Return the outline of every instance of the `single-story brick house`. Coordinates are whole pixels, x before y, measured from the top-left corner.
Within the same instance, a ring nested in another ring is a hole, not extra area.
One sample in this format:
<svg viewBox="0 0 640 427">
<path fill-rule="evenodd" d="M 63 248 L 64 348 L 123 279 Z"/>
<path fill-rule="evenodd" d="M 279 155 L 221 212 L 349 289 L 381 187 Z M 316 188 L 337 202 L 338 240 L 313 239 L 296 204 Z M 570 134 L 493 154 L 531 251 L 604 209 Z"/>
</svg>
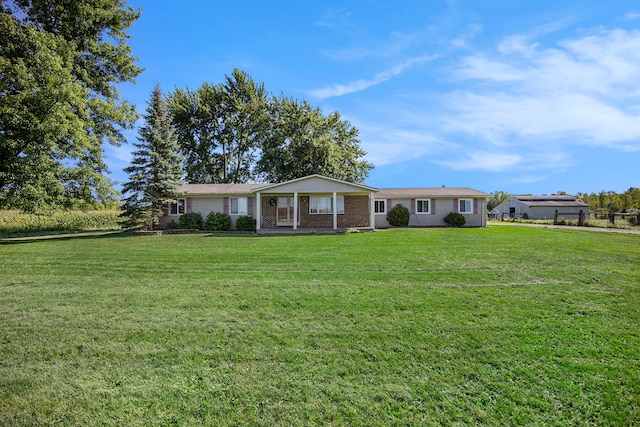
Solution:
<svg viewBox="0 0 640 427">
<path fill-rule="evenodd" d="M 257 232 L 309 230 L 343 230 L 351 228 L 373 229 L 390 227 L 386 219 L 387 211 L 397 204 L 404 204 L 411 212 L 410 226 L 445 226 L 443 218 L 451 211 L 463 213 L 467 218 L 466 226 L 481 227 L 486 225 L 486 200 L 488 194 L 467 188 L 433 188 L 377 189 L 363 184 L 351 183 L 319 175 L 312 175 L 281 183 L 266 184 L 187 184 L 180 187 L 182 196 L 169 206 L 160 221 L 163 227 L 173 220 L 177 221 L 180 215 L 191 212 L 200 212 L 204 218 L 210 212 L 221 212 L 231 216 L 233 230 L 237 217 L 249 215 L 256 219 Z"/>
<path fill-rule="evenodd" d="M 504 203 L 495 207 L 493 211 L 497 217 L 507 216 L 520 218 L 524 216 L 531 219 L 554 219 L 555 211 L 558 211 L 558 217 L 578 218 L 577 217 L 581 211 L 588 219 L 589 215 L 589 204 L 579 201 L 574 196 L 559 195 L 557 196 L 514 196 Z"/>
</svg>

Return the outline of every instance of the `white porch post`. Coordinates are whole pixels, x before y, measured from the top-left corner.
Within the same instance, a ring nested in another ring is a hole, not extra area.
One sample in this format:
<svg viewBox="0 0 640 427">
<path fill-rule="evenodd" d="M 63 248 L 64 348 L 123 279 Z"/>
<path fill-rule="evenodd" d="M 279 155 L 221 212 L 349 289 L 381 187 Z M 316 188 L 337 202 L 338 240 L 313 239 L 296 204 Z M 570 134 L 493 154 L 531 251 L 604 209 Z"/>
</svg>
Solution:
<svg viewBox="0 0 640 427">
<path fill-rule="evenodd" d="M 256 230 L 260 230 L 261 220 L 261 193 L 257 191 L 256 196 L 256 208 L 255 206 L 256 214 Z"/>
<path fill-rule="evenodd" d="M 375 229 L 375 194 L 374 192 L 370 192 L 369 196 L 370 202 L 370 227 L 372 230 Z"/>
<path fill-rule="evenodd" d="M 298 220 L 297 222 L 298 216 L 298 193 L 294 191 L 294 195 L 293 216 L 294 216 L 293 221 L 293 229 L 297 231 Z"/>
<path fill-rule="evenodd" d="M 337 228 L 337 193 L 335 192 L 333 192 L 333 229 L 336 230 Z"/>
</svg>

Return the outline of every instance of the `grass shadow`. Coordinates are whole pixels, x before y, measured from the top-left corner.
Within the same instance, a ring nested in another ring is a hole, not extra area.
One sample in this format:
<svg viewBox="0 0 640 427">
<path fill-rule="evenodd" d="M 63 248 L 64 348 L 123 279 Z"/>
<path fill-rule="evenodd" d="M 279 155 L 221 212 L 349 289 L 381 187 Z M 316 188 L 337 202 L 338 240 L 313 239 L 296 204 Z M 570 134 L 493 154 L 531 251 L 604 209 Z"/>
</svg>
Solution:
<svg viewBox="0 0 640 427">
<path fill-rule="evenodd" d="M 0 236 L 0 245 L 9 244 L 19 244 L 55 240 L 78 240 L 114 238 L 127 237 L 132 235 L 131 231 L 115 230 L 98 230 L 94 231 L 80 230 L 68 230 L 64 232 L 54 232 L 30 233 L 27 235 L 10 235 Z"/>
</svg>

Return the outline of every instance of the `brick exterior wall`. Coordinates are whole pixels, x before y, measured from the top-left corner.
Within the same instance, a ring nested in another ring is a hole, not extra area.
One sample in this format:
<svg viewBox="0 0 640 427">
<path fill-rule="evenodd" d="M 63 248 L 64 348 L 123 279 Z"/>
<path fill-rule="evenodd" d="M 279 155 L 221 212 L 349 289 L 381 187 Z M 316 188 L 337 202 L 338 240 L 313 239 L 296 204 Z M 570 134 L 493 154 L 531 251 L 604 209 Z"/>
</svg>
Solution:
<svg viewBox="0 0 640 427">
<path fill-rule="evenodd" d="M 337 227 L 343 229 L 354 227 L 370 227 L 370 214 L 369 197 L 366 195 L 344 195 L 344 206 L 345 214 L 337 214 Z M 306 229 L 333 229 L 333 214 L 310 214 L 309 211 L 310 196 L 299 196 L 299 205 L 298 205 L 300 221 L 299 228 Z M 269 199 L 272 197 L 261 197 L 261 209 L 262 229 L 277 229 L 277 206 L 269 206 Z"/>
<path fill-rule="evenodd" d="M 261 197 L 261 221 L 262 223 L 261 228 L 268 229 L 277 229 L 277 203 L 274 203 L 272 207 L 269 203 L 269 199 L 273 199 L 277 201 L 277 197 Z"/>
</svg>

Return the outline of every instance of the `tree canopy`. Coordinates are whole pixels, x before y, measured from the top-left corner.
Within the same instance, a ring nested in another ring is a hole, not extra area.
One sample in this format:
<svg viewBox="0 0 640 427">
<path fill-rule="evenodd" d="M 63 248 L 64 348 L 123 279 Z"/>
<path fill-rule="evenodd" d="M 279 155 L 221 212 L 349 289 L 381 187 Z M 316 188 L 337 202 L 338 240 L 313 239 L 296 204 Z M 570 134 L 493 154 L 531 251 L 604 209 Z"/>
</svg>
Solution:
<svg viewBox="0 0 640 427">
<path fill-rule="evenodd" d="M 104 162 L 103 141 L 118 144 L 126 140 L 121 130 L 132 127 L 137 116 L 134 105 L 120 101 L 115 83 L 133 81 L 142 70 L 138 68 L 126 42 L 128 38 L 126 31 L 140 15 L 120 0 L 16 0 L 2 2 L 0 13 L 0 206 L 17 208 L 31 212 L 40 212 L 69 206 L 78 199 L 90 201 L 111 196 L 111 182 L 103 175 L 108 171 Z"/>
<path fill-rule="evenodd" d="M 191 183 L 241 183 L 253 179 L 253 170 L 255 154 L 265 135 L 267 96 L 263 86 L 254 82 L 245 72 L 235 69 L 231 76 L 225 76 L 225 83 L 214 85 L 205 82 L 198 90 L 184 89 L 177 89 L 167 97 L 173 119 L 185 158 L 186 180 Z"/>
<path fill-rule="evenodd" d="M 191 183 L 239 183 L 253 181 L 269 181 L 280 182 L 316 173 L 352 182 L 362 182 L 374 166 L 363 159 L 365 153 L 359 146 L 358 131 L 348 121 L 342 120 L 338 112 L 324 116 L 320 109 L 312 107 L 308 102 L 273 96 L 266 92 L 263 84 L 256 83 L 245 72 L 235 69 L 231 76 L 225 76 L 224 83 L 214 85 L 206 83 L 196 90 L 188 89 L 177 89 L 167 97 L 185 159 L 186 180 Z"/>
<path fill-rule="evenodd" d="M 300 101 L 283 97 L 278 98 L 274 97 L 271 102 L 269 111 L 270 123 L 269 132 L 262 145 L 261 156 L 256 165 L 256 172 L 268 181 L 281 182 L 313 174 L 319 174 L 351 182 L 363 182 L 374 165 L 363 160 L 365 153 L 359 146 L 358 130 L 347 121 L 341 119 L 340 114 L 336 111 L 325 117 L 319 108 L 314 108 L 306 101 Z"/>
</svg>

